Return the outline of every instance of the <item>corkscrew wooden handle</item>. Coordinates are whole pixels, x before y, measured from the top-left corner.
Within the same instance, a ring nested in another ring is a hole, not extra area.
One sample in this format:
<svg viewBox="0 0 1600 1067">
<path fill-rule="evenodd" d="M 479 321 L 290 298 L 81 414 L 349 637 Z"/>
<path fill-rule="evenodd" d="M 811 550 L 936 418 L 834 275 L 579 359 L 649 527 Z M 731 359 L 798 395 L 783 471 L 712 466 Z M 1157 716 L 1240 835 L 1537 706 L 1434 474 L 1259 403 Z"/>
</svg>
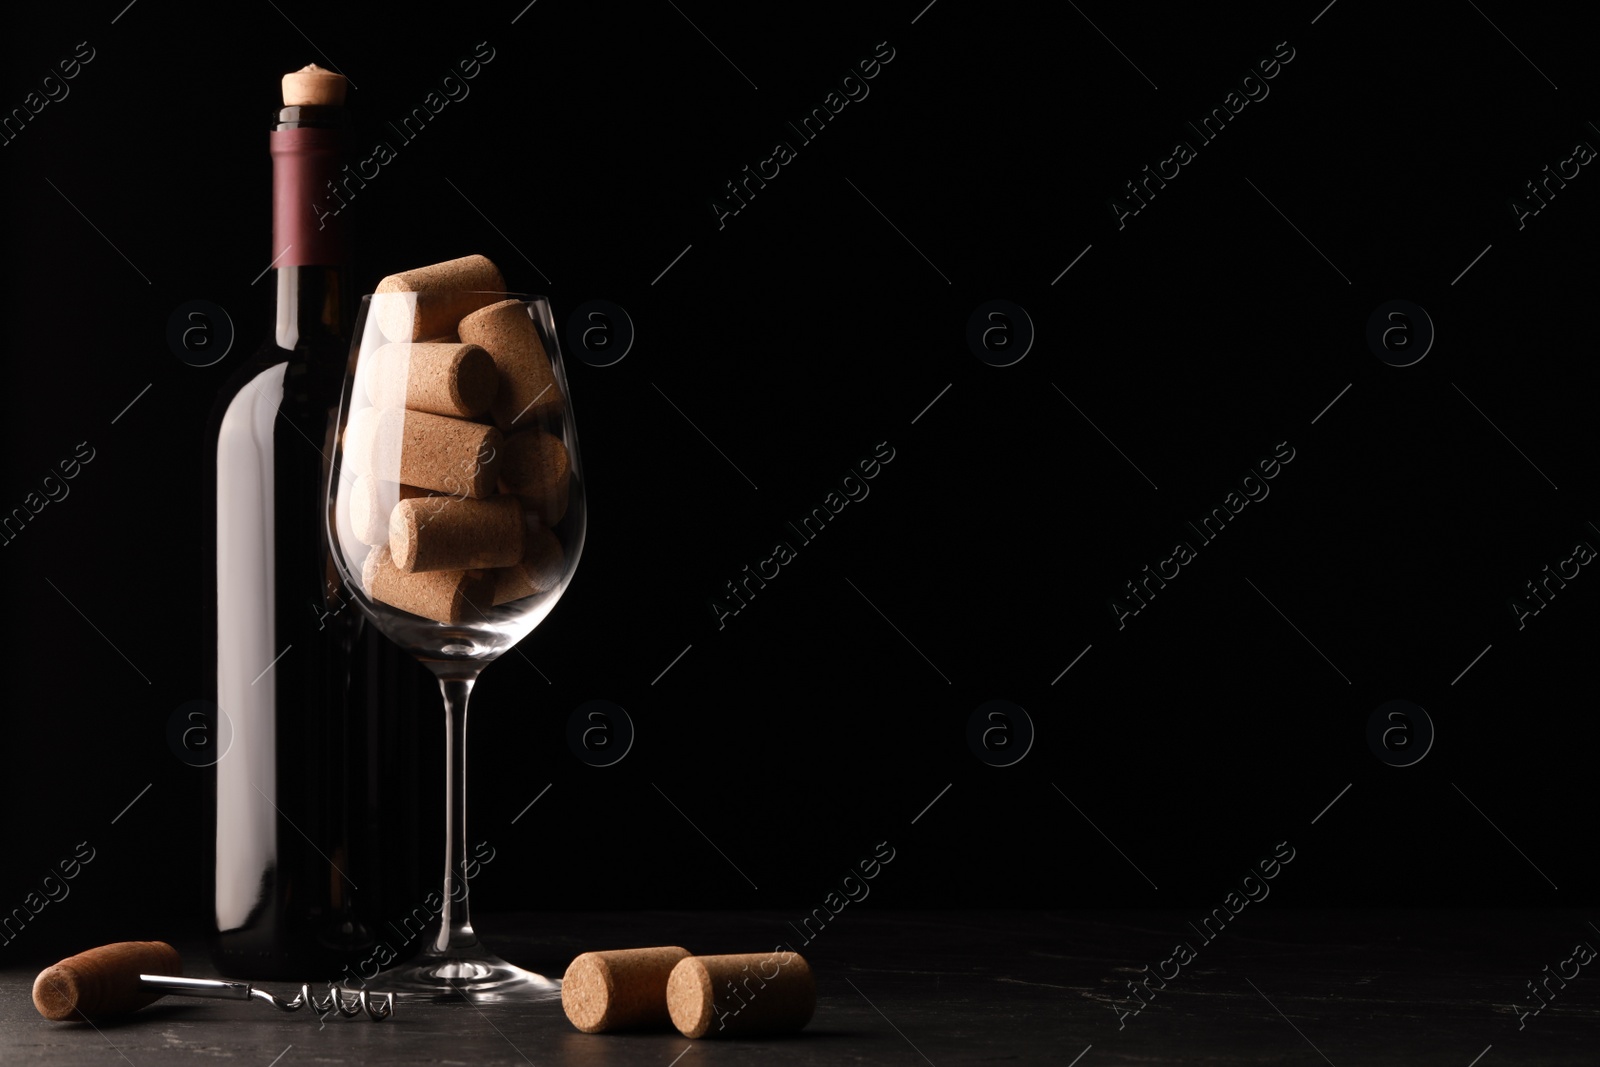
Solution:
<svg viewBox="0 0 1600 1067">
<path fill-rule="evenodd" d="M 157 941 L 108 943 L 77 954 L 41 971 L 34 982 L 32 994 L 35 1007 L 45 1018 L 57 1021 L 134 1011 L 152 1003 L 163 994 L 141 987 L 140 974 L 182 975 L 182 963 L 178 952 L 169 944 Z"/>
</svg>

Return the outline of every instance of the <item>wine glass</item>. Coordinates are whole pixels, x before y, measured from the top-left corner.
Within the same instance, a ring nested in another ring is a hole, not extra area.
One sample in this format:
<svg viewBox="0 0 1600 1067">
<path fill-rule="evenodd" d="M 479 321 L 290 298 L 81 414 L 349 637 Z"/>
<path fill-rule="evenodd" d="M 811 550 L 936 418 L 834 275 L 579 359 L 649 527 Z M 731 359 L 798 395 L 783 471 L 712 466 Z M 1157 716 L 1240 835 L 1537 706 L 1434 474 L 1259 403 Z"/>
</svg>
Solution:
<svg viewBox="0 0 1600 1067">
<path fill-rule="evenodd" d="M 586 529 L 585 496 L 570 395 L 548 299 L 503 293 L 449 294 L 467 312 L 458 324 L 460 339 L 413 343 L 413 332 L 422 332 L 417 293 L 363 296 L 343 390 L 328 486 L 328 523 L 332 555 L 351 599 L 376 627 L 435 673 L 443 695 L 446 735 L 446 825 L 443 890 L 419 957 L 383 973 L 384 988 L 412 994 L 468 995 L 473 1000 L 536 1000 L 559 996 L 559 981 L 513 966 L 482 947 L 470 921 L 468 880 L 474 868 L 466 832 L 466 727 L 469 696 L 482 669 L 532 631 L 549 613 L 566 588 L 581 555 Z"/>
</svg>

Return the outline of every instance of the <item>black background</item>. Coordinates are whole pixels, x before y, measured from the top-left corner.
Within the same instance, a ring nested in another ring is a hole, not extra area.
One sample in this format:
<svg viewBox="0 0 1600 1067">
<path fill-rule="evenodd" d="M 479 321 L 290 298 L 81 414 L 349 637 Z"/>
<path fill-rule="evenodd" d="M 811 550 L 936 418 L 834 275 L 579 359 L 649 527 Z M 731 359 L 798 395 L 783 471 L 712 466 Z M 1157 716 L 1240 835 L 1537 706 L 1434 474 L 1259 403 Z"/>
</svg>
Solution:
<svg viewBox="0 0 1600 1067">
<path fill-rule="evenodd" d="M 1520 630 L 1507 600 L 1585 540 L 1596 547 L 1593 247 L 1600 192 L 1589 165 L 1520 230 L 1507 201 L 1582 140 L 1600 146 L 1591 48 L 1554 14 L 1526 7 L 1431 6 L 1419 15 L 1372 3 L 1063 9 L 1055 15 L 947 0 L 878 6 L 440 5 L 423 17 L 278 2 L 228 11 L 143 0 L 9 14 L 0 102 L 9 111 L 84 40 L 95 59 L 0 152 L 6 242 L 6 467 L 0 509 L 11 510 L 85 440 L 95 460 L 0 552 L 8 597 L 3 912 L 86 839 L 97 858 L 7 951 L 53 957 L 105 937 L 161 937 L 199 930 L 205 911 L 207 777 L 168 749 L 167 719 L 201 691 L 209 645 L 204 420 L 217 387 L 267 328 L 270 172 L 265 133 L 282 73 L 312 60 L 344 71 L 373 140 L 487 41 L 495 56 L 392 162 L 355 198 L 361 292 L 388 273 L 474 252 L 489 255 L 516 289 L 548 293 L 558 322 L 590 298 L 626 307 L 638 337 L 624 361 L 601 369 L 567 356 L 591 505 L 588 545 L 572 586 L 543 627 L 486 673 L 473 700 L 473 831 L 498 849 L 476 886 L 478 910 L 693 907 L 809 909 L 881 840 L 897 851 L 864 907 L 1211 907 L 1280 840 L 1297 849 L 1278 899 L 1303 906 L 1577 906 L 1595 903 L 1593 735 L 1597 585 L 1589 566 Z M 709 601 L 882 441 L 895 457 L 819 538 L 720 630 Z M 1107 203 L 1283 40 L 1294 60 L 1123 229 Z M 1121 631 L 1108 602 L 1284 440 L 1296 458 Z M 228 359 L 197 370 L 167 348 L 167 316 L 192 298 L 221 304 L 241 333 Z M 626 707 L 639 736 L 617 766 L 587 767 L 566 747 L 567 715 L 592 698 Z M 1366 745 L 1368 714 L 1396 697 L 1426 708 L 1438 739 L 1415 767 L 1386 767 Z M 1392 298 L 1424 306 L 1438 338 L 1418 365 L 1386 366 L 1365 344 L 1368 314 Z M 1038 738 L 1014 767 L 986 767 L 966 745 L 968 715 L 991 698 L 1025 707 Z M 996 297 L 1026 308 L 1038 337 L 1021 363 L 990 367 L 966 345 L 968 315 Z M 885 40 L 895 56 L 811 145 L 786 129 Z M 720 228 L 710 200 L 781 138 L 798 157 Z"/>
</svg>

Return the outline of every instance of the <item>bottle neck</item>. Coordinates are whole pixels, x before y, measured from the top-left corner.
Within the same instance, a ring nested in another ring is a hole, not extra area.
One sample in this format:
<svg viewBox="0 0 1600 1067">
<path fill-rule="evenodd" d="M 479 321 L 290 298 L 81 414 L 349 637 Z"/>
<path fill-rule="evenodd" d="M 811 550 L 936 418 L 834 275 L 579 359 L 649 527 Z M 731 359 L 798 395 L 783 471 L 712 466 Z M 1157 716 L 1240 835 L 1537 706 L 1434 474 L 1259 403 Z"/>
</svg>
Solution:
<svg viewBox="0 0 1600 1067">
<path fill-rule="evenodd" d="M 347 269 L 343 266 L 290 266 L 276 268 L 275 343 L 282 349 L 293 350 L 303 342 L 314 345 L 319 341 L 347 341 L 349 334 L 349 317 L 346 296 Z"/>
<path fill-rule="evenodd" d="M 290 350 L 320 342 L 346 340 L 349 330 L 349 313 L 347 212 L 338 186 L 344 161 L 344 108 L 327 106 L 295 106 L 279 109 L 270 137 L 274 192 L 272 260 L 276 279 L 275 341 L 279 348 Z"/>
</svg>

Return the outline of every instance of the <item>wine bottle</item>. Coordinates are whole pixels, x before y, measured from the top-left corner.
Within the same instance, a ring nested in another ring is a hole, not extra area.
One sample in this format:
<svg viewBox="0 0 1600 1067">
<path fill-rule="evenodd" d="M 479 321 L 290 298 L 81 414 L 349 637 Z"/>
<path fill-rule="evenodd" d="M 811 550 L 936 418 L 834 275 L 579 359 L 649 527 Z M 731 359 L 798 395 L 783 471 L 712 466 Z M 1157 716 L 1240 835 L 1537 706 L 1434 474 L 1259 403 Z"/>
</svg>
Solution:
<svg viewBox="0 0 1600 1067">
<path fill-rule="evenodd" d="M 213 963 L 228 977 L 325 980 L 375 970 L 368 961 L 377 945 L 396 941 L 387 924 L 425 899 L 425 885 L 416 819 L 418 696 L 430 682 L 417 664 L 366 623 L 344 588 L 328 548 L 326 488 L 354 302 L 349 286 L 348 212 L 327 207 L 344 161 L 344 78 L 312 66 L 284 78 L 284 104 L 275 114 L 270 144 L 273 165 L 273 259 L 277 307 L 271 337 L 227 382 L 212 414 L 215 472 L 217 733 L 227 748 L 215 765 L 214 910 L 208 938 Z"/>
</svg>

